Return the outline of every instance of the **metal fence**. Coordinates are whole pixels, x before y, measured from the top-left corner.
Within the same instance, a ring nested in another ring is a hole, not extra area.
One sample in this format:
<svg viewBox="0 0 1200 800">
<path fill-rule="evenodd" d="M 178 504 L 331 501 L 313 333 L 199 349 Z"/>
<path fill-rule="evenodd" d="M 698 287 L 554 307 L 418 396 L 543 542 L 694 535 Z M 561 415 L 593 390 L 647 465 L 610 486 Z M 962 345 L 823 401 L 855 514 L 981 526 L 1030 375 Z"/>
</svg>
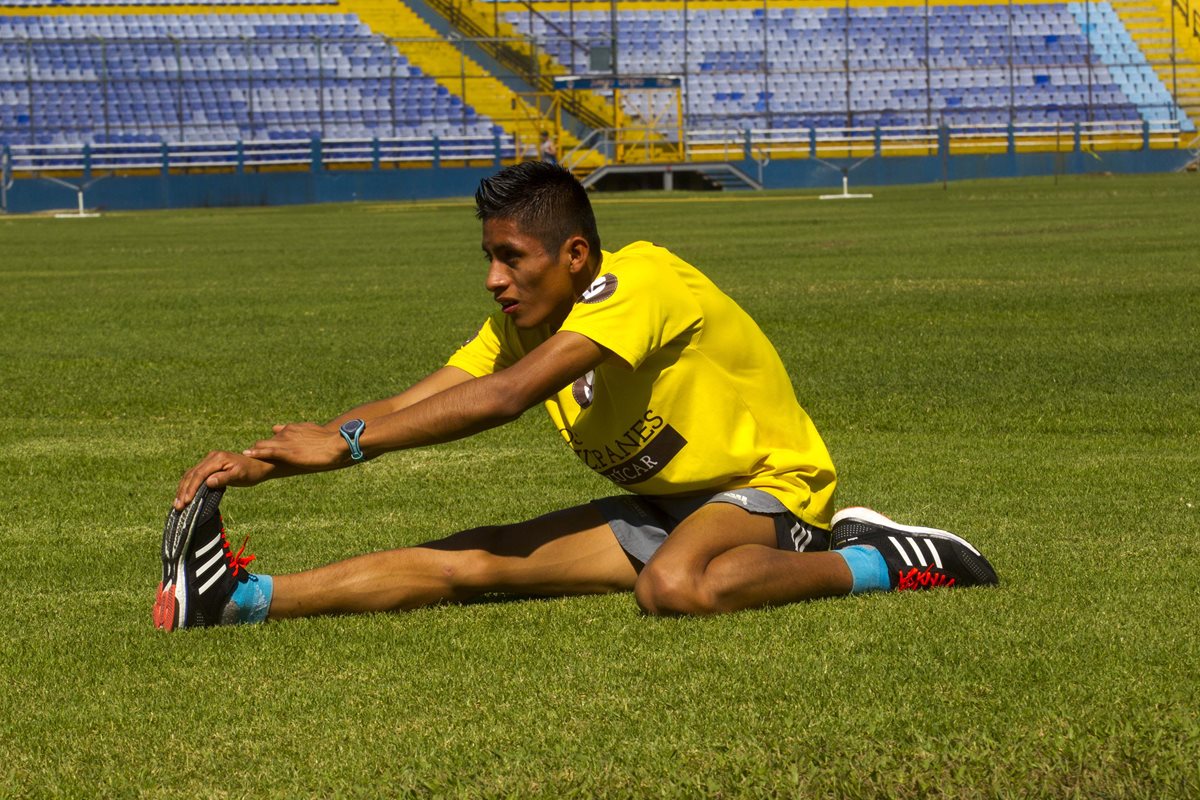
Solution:
<svg viewBox="0 0 1200 800">
<path fill-rule="evenodd" d="M 254 171 L 297 168 L 322 170 L 346 167 L 378 168 L 449 163 L 502 163 L 519 157 L 514 137 L 498 134 L 491 137 L 417 137 L 330 139 L 321 138 L 262 141 L 226 141 L 115 143 L 28 144 L 0 146 L 0 163 L 8 177 L 56 174 L 125 174 L 143 172 L 175 173 L 219 169 Z"/>
<path fill-rule="evenodd" d="M 14 177 L 83 177 L 138 173 L 181 173 L 210 170 L 263 171 L 282 169 L 330 170 L 344 168 L 375 169 L 460 163 L 508 164 L 524 156 L 515 139 L 505 134 L 488 138 L 456 137 L 414 137 L 355 139 L 302 139 L 259 142 L 227 141 L 167 143 L 0 145 L 0 188 L 8 189 Z M 1119 121 L 1088 123 L 1037 123 L 1004 125 L 880 126 L 845 128 L 750 129 L 695 129 L 687 131 L 681 153 L 685 161 L 759 161 L 761 165 L 778 158 L 857 158 L 875 156 L 939 156 L 991 152 L 1078 152 L 1084 150 L 1144 150 L 1179 147 L 1181 134 L 1175 122 Z M 598 129 L 586 144 L 615 160 L 638 161 L 637 156 L 617 160 L 615 151 L 622 146 L 621 130 Z M 644 139 L 623 145 L 633 149 L 644 144 Z"/>
<path fill-rule="evenodd" d="M 917 43 L 920 66 L 872 67 L 871 73 L 903 79 L 918 89 L 915 101 L 900 109 L 883 98 L 865 101 L 854 92 L 866 82 L 863 68 L 864 36 L 883 7 L 873 0 L 842 0 L 830 9 L 840 13 L 827 41 L 834 63 L 818 67 L 788 65 L 786 48 L 768 35 L 770 21 L 795 10 L 795 3 L 763 0 L 752 9 L 756 23 L 721 45 L 742 56 L 729 63 L 711 63 L 713 45 L 697 32 L 696 19 L 722 6 L 710 0 L 682 0 L 683 41 L 664 56 L 660 51 L 653 59 L 654 72 L 682 76 L 684 127 L 720 127 L 729 122 L 754 128 L 793 127 L 796 113 L 778 107 L 777 88 L 800 84 L 835 85 L 838 92 L 823 105 L 805 110 L 805 117 L 822 119 L 830 126 L 870 125 L 901 113 L 911 122 L 925 125 L 954 124 L 987 114 L 993 122 L 1017 121 L 1046 108 L 1023 93 L 1032 72 L 1047 73 L 1064 64 L 1065 55 L 1054 46 L 1057 35 L 1045 36 L 1047 47 L 1039 54 L 1018 52 L 1018 38 L 1039 33 L 1021 29 L 1020 10 L 1025 4 L 1012 2 L 983 5 L 1004 15 L 1007 29 L 1001 57 L 994 61 L 1000 80 L 986 106 L 967 102 L 948 108 L 938 96 L 940 87 L 958 84 L 985 50 L 969 43 L 949 54 L 940 51 L 929 21 L 947 7 L 929 1 L 905 4 Z M 1072 5 L 1079 9 L 1078 28 L 1092 44 L 1072 63 L 1079 71 L 1079 92 L 1070 102 L 1054 102 L 1054 120 L 1093 122 L 1128 116 L 1128 104 L 1115 104 L 1107 91 L 1114 72 L 1150 69 L 1160 80 L 1168 95 L 1155 102 L 1138 103 L 1140 115 L 1151 120 L 1179 121 L 1185 129 L 1200 112 L 1200 49 L 1200 0 L 1147 0 L 1144 9 L 1163 12 L 1138 23 L 1154 44 L 1128 58 L 1103 59 L 1095 55 L 1113 6 L 1099 0 L 1083 0 Z M 552 16 L 532 3 L 491 0 L 489 14 L 480 14 L 472 0 L 428 0 L 453 19 L 473 21 L 476 33 L 502 37 L 513 22 L 531 35 L 522 48 L 498 39 L 493 54 L 534 83 L 541 78 L 551 58 L 573 74 L 595 74 L 598 69 L 615 75 L 644 73 L 644 64 L 630 59 L 632 32 L 622 6 L 610 0 L 566 0 Z M 757 109 L 728 112 L 696 105 L 696 83 L 712 76 L 730 77 L 762 99 Z M 987 44 L 989 58 L 994 56 L 995 42 Z M 969 22 L 962 33 L 972 35 Z"/>
<path fill-rule="evenodd" d="M 494 86 L 463 60 L 432 76 L 410 74 L 399 61 L 350 68 L 326 57 L 346 42 L 320 38 L 125 40 L 97 38 L 69 40 L 89 67 L 40 68 L 40 49 L 57 46 L 57 40 L 0 39 L 0 142 L 48 144 L 243 141 L 338 139 L 470 136 L 479 133 L 471 103 Z M 828 44 L 843 55 L 838 69 L 783 67 L 784 59 L 765 34 L 767 20 L 786 7 L 773 0 L 762 0 L 762 40 L 730 44 L 751 56 L 715 69 L 703 60 L 705 45 L 688 32 L 675 57 L 656 62 L 655 71 L 681 75 L 683 126 L 687 131 L 793 131 L 799 128 L 866 129 L 898 127 L 888 119 L 903 112 L 908 122 L 932 128 L 978 124 L 982 110 L 992 115 L 985 124 L 1028 123 L 1026 111 L 1050 111 L 1046 124 L 1055 126 L 1128 121 L 1130 105 L 1123 104 L 1116 114 L 1104 87 L 1113 69 L 1151 69 L 1171 94 L 1164 103 L 1142 103 L 1132 115 L 1190 132 L 1187 98 L 1200 81 L 1200 66 L 1188 56 L 1190 40 L 1200 41 L 1200 33 L 1185 25 L 1162 28 L 1160 45 L 1147 61 L 1098 63 L 1087 49 L 1079 73 L 1080 90 L 1072 100 L 1047 109 L 1026 100 L 1020 83 L 1030 70 L 1061 66 L 1049 49 L 1041 61 L 1009 49 L 997 71 L 1001 81 L 986 107 L 966 102 L 947 108 L 938 91 L 969 69 L 957 60 L 934 57 L 926 24 L 922 68 L 872 68 L 873 80 L 891 75 L 918 87 L 906 108 L 890 106 L 886 96 L 864 101 L 853 89 L 864 81 L 856 56 L 857 26 L 866 23 L 855 12 L 876 7 L 860 0 L 844 0 L 843 31 Z M 544 17 L 529 3 L 493 2 L 490 32 L 486 16 L 476 27 L 490 34 L 456 41 L 465 52 L 521 53 L 520 66 L 535 86 L 551 68 L 586 72 L 602 66 L 617 75 L 640 70 L 623 55 L 628 35 L 613 3 L 579 0 L 532 39 L 513 39 L 505 25 L 513 8 L 532 19 Z M 728 77 L 762 95 L 761 108 L 748 113 L 697 108 L 696 84 L 715 75 Z M 804 112 L 817 123 L 798 123 L 797 115 L 777 107 L 774 89 L 782 85 L 836 84 L 826 104 Z M 430 76 L 464 100 L 454 112 L 425 108 L 411 101 Z M 262 69 L 281 45 L 309 67 L 286 78 Z M 609 29 L 584 33 L 575 18 L 612 8 Z M 218 68 L 193 69 L 215 46 L 229 56 Z M 445 41 L 386 40 L 404 50 L 445 45 Z M 720 4 L 684 1 L 684 21 Z M 512 117 L 486 120 L 513 129 L 530 121 L 514 108 Z M 214 115 L 212 101 L 216 92 L 231 101 L 226 114 Z M 303 100 L 295 109 L 281 111 L 279 98 L 290 94 Z M 458 0 L 439 0 L 435 5 L 455 7 L 465 16 L 468 8 Z M 927 0 L 915 18 L 927 20 L 932 12 Z M 559 54 L 554 68 L 546 58 L 549 52 Z M 596 55 L 608 51 L 607 65 Z M 665 129 L 676 124 L 659 118 Z M 960 57 L 972 58 L 969 46 Z"/>
</svg>

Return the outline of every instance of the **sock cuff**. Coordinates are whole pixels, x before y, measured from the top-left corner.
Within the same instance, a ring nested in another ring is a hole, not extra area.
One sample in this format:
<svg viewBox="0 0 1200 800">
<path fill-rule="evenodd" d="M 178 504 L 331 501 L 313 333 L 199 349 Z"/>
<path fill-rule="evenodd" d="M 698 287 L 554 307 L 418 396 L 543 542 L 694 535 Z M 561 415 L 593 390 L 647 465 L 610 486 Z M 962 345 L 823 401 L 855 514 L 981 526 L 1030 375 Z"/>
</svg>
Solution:
<svg viewBox="0 0 1200 800">
<path fill-rule="evenodd" d="M 265 622 L 269 613 L 273 590 L 273 579 L 270 575 L 262 574 L 250 574 L 248 579 L 237 586 L 230 598 L 230 602 L 235 606 L 236 623 L 258 623 Z"/>
<path fill-rule="evenodd" d="M 891 585 L 888 567 L 881 553 L 874 547 L 867 545 L 855 545 L 833 551 L 840 555 L 845 561 L 852 574 L 853 582 L 851 594 L 889 590 Z"/>
</svg>

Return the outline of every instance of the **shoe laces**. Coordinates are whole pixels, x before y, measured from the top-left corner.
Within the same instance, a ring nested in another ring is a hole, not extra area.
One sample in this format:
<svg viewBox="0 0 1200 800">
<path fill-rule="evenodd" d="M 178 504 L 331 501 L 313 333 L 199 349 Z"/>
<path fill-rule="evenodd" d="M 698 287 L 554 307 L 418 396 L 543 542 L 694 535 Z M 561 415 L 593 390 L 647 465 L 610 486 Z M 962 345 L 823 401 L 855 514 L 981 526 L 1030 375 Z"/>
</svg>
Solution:
<svg viewBox="0 0 1200 800">
<path fill-rule="evenodd" d="M 231 575 L 235 577 L 257 557 L 253 554 L 242 556 L 248 543 L 249 535 L 245 537 L 238 551 L 234 554 L 228 540 L 223 518 L 219 518 L 221 526 L 220 530 L 222 547 L 226 558 L 227 563 L 231 570 Z"/>
</svg>

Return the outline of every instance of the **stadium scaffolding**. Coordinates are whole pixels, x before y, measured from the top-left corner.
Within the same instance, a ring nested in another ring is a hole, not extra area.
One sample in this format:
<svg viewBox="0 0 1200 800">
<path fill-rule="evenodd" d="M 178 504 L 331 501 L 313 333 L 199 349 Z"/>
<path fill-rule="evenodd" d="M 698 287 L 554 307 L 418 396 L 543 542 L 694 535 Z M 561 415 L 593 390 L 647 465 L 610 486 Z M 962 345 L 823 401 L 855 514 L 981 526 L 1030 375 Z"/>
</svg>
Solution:
<svg viewBox="0 0 1200 800">
<path fill-rule="evenodd" d="M 323 138 L 259 141 L 150 142 L 146 143 L 8 145 L 5 151 L 9 178 L 28 176 L 89 176 L 93 174 L 185 173 L 199 171 L 260 171 L 310 169 L 379 169 L 466 163 L 503 164 L 519 160 L 521 151 L 514 137 L 497 135 L 493 137 L 409 137 L 358 139 Z M 895 126 L 777 129 L 714 129 L 685 131 L 683 158 L 689 161 L 762 161 L 777 158 L 857 158 L 873 156 L 897 157 L 992 152 L 1070 152 L 1111 149 L 1132 150 L 1180 147 L 1184 135 L 1177 122 L 1136 120 L 1088 123 L 1033 123 L 998 125 Z M 600 131 L 588 146 L 617 152 L 620 130 Z"/>
</svg>

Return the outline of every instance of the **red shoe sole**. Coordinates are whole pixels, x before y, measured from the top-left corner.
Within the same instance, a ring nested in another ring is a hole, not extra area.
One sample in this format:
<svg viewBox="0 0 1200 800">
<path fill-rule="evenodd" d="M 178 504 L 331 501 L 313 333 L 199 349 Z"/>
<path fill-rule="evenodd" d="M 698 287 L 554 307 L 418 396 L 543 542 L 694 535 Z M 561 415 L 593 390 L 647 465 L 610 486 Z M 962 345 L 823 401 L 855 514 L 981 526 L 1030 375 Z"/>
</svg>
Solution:
<svg viewBox="0 0 1200 800">
<path fill-rule="evenodd" d="M 165 590 L 160 582 L 153 610 L 153 619 L 155 627 L 169 632 L 175 628 L 177 603 L 173 586 L 168 586 Z"/>
</svg>

